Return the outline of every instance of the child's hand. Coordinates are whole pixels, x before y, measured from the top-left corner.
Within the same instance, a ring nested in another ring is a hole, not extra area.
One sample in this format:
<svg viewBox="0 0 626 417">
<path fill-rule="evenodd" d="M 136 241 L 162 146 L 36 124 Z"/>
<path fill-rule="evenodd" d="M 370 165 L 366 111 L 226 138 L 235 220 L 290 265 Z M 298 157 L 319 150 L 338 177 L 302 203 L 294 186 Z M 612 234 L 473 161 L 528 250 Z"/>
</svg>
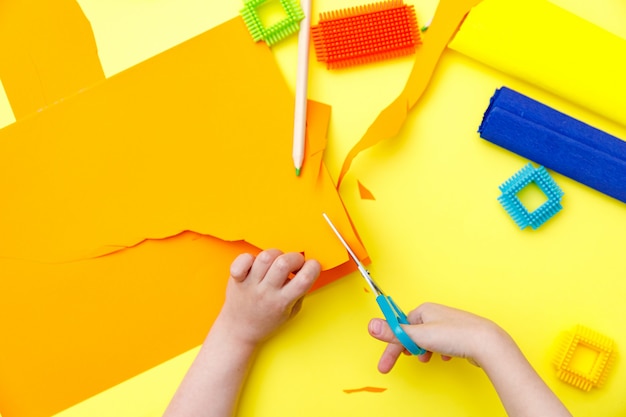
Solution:
<svg viewBox="0 0 626 417">
<path fill-rule="evenodd" d="M 316 261 L 305 261 L 303 256 L 298 253 L 283 253 L 277 250 L 265 250 L 256 257 L 249 254 L 239 255 L 231 265 L 225 302 L 198 354 L 169 405 L 164 415 L 168 417 L 197 416 L 233 416 L 237 398 L 256 349 L 260 343 L 282 324 L 299 311 L 302 299 L 320 273 L 320 264 Z"/>
<path fill-rule="evenodd" d="M 437 304 L 426 303 L 411 311 L 408 315 L 408 321 L 413 324 L 402 326 L 408 335 L 421 347 L 427 350 L 426 354 L 419 356 L 420 361 L 427 362 L 431 357 L 433 351 L 442 354 L 442 359 L 447 360 L 452 356 L 466 358 L 471 362 L 480 366 L 489 348 L 514 343 L 505 331 L 491 321 L 467 312 Z M 381 372 L 386 373 L 392 369 L 401 353 L 405 350 L 396 338 L 393 332 L 383 319 L 372 319 L 369 324 L 369 333 L 374 337 L 389 344 L 381 357 L 378 367 Z"/>
<path fill-rule="evenodd" d="M 283 253 L 277 249 L 262 251 L 256 258 L 249 254 L 239 255 L 233 262 L 230 269 L 230 276 L 226 292 L 226 298 L 218 319 L 230 328 L 230 336 L 235 338 L 235 342 L 254 347 L 264 340 L 276 329 L 299 311 L 304 296 L 321 272 L 320 264 L 314 260 L 305 261 L 300 253 Z M 294 278 L 289 278 L 291 273 L 295 273 Z"/>
</svg>

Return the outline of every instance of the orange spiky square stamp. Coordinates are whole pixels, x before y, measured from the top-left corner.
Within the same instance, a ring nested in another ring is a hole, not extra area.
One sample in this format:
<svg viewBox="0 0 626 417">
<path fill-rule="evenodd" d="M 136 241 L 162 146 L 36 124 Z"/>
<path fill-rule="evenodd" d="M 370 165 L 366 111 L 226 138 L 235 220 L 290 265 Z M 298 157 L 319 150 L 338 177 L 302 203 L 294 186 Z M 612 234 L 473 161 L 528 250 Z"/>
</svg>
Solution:
<svg viewBox="0 0 626 417">
<path fill-rule="evenodd" d="M 574 330 L 563 339 L 556 356 L 554 360 L 554 364 L 557 370 L 557 378 L 584 391 L 590 391 L 592 387 L 600 388 L 605 382 L 616 355 L 616 347 L 614 341 L 608 337 L 581 325 L 577 325 Z"/>
</svg>

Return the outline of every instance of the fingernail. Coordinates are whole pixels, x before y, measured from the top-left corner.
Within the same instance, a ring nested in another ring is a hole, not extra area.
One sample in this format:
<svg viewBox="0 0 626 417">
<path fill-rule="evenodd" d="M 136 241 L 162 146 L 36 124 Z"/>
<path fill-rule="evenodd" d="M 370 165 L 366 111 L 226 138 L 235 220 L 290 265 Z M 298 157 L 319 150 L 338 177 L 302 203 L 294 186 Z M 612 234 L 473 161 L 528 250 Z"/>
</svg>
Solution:
<svg viewBox="0 0 626 417">
<path fill-rule="evenodd" d="M 382 329 L 382 325 L 380 321 L 375 319 L 370 322 L 370 330 L 373 335 L 378 335 L 381 333 Z"/>
</svg>

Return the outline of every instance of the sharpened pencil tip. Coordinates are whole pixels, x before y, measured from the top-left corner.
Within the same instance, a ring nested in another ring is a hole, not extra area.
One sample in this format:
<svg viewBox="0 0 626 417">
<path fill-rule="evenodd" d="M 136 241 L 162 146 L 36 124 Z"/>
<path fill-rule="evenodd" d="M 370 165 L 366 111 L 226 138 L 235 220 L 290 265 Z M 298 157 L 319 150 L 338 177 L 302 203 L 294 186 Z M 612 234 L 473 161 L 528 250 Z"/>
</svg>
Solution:
<svg viewBox="0 0 626 417">
<path fill-rule="evenodd" d="M 301 168 L 296 168 L 296 176 L 300 176 Z"/>
</svg>

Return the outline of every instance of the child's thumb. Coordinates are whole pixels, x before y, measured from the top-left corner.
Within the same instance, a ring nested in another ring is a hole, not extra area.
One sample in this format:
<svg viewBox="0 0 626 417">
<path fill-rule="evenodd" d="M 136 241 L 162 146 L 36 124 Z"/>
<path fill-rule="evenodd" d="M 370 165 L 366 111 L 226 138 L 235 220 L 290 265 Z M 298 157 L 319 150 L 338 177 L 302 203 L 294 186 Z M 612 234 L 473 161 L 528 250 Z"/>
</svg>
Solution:
<svg viewBox="0 0 626 417">
<path fill-rule="evenodd" d="M 368 326 L 368 330 L 371 336 L 381 341 L 389 343 L 393 343 L 400 344 L 393 331 L 385 320 L 379 318 L 375 318 L 370 321 Z"/>
<path fill-rule="evenodd" d="M 384 319 L 374 318 L 369 322 L 368 329 L 371 336 L 381 341 L 389 343 L 401 344 L 388 324 Z M 419 345 L 417 338 L 419 337 L 423 340 L 423 335 L 419 326 L 413 325 L 401 325 L 406 333 L 413 341 Z"/>
</svg>

